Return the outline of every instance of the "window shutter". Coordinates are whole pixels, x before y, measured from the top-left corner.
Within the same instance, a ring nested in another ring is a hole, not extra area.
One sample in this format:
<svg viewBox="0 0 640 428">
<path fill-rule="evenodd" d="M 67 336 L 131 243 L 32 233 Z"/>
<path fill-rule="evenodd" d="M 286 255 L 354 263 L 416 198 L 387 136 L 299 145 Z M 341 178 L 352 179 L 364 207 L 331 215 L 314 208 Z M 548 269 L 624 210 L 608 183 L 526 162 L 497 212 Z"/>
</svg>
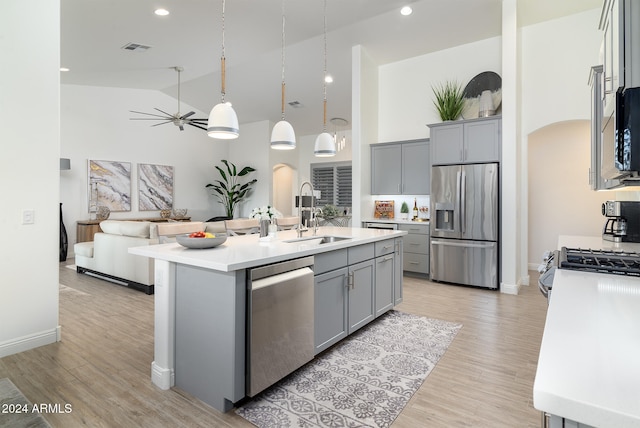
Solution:
<svg viewBox="0 0 640 428">
<path fill-rule="evenodd" d="M 311 180 L 315 190 L 320 190 L 321 196 L 316 205 L 319 207 L 326 205 L 335 205 L 336 207 L 347 208 L 352 206 L 352 169 L 351 162 L 337 162 L 335 163 L 323 163 L 311 165 Z"/>
<path fill-rule="evenodd" d="M 333 204 L 334 190 L 334 167 L 313 167 L 312 182 L 315 190 L 319 190 L 321 194 L 319 199 L 317 200 L 316 205 L 320 207 L 329 204 Z"/>
<path fill-rule="evenodd" d="M 352 168 L 350 164 L 349 166 L 340 166 L 336 167 L 336 199 L 335 206 L 346 207 L 351 207 L 352 203 Z"/>
</svg>

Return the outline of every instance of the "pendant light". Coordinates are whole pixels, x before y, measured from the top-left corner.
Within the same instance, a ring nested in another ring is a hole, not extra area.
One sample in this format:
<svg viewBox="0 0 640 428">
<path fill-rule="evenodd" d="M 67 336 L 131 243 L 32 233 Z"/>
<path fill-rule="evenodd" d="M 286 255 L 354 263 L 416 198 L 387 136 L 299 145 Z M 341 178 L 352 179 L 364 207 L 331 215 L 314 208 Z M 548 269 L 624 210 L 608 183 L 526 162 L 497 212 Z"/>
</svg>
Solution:
<svg viewBox="0 0 640 428">
<path fill-rule="evenodd" d="M 323 132 L 316 138 L 314 152 L 315 157 L 331 157 L 336 155 L 336 151 L 335 142 L 332 136 L 326 131 L 327 117 L 327 99 L 326 92 L 327 64 L 327 41 L 326 18 L 326 0 L 324 0 L 324 68 L 323 91 L 324 96 L 323 105 L 324 114 L 323 119 Z"/>
<path fill-rule="evenodd" d="M 230 103 L 225 102 L 225 84 L 226 74 L 225 65 L 226 61 L 225 54 L 225 0 L 222 0 L 222 44 L 221 67 L 221 103 L 214 106 L 209 115 L 207 132 L 209 137 L 220 139 L 236 139 L 239 135 L 239 128 L 237 116 Z"/>
<path fill-rule="evenodd" d="M 283 150 L 291 150 L 296 148 L 296 142 L 295 133 L 291 124 L 285 120 L 285 0 L 282 0 L 282 52 L 281 56 L 282 68 L 281 99 L 281 111 L 282 115 L 280 121 L 276 123 L 272 131 L 270 145 L 272 149 Z"/>
</svg>

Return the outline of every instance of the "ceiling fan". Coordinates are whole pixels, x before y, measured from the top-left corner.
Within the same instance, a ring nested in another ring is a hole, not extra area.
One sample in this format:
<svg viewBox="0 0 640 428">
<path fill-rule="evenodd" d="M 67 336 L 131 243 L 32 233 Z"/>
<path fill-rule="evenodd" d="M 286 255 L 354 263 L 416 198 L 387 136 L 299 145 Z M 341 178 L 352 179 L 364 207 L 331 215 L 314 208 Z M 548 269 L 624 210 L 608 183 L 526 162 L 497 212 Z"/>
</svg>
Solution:
<svg viewBox="0 0 640 428">
<path fill-rule="evenodd" d="M 193 110 L 183 115 L 180 112 L 180 74 L 184 69 L 178 66 L 174 67 L 178 75 L 178 95 L 177 99 L 178 103 L 178 112 L 172 115 L 155 107 L 154 109 L 165 115 L 135 111 L 130 111 L 130 112 L 154 117 L 150 118 L 131 118 L 131 120 L 152 120 L 161 121 L 161 122 L 151 126 L 157 126 L 168 123 L 172 123 L 182 131 L 184 130 L 184 125 L 190 125 L 200 129 L 207 130 L 208 119 L 191 118 L 195 113 Z"/>
</svg>

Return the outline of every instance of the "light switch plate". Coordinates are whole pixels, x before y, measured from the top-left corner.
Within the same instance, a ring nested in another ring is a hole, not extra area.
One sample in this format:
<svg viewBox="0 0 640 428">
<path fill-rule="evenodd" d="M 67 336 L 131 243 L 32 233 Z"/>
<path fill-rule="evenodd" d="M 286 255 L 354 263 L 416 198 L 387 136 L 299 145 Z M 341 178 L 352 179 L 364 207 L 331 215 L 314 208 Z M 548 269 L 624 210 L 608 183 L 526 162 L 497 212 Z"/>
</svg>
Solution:
<svg viewBox="0 0 640 428">
<path fill-rule="evenodd" d="M 22 213 L 22 224 L 34 224 L 35 220 L 35 213 L 33 209 L 24 209 Z"/>
</svg>

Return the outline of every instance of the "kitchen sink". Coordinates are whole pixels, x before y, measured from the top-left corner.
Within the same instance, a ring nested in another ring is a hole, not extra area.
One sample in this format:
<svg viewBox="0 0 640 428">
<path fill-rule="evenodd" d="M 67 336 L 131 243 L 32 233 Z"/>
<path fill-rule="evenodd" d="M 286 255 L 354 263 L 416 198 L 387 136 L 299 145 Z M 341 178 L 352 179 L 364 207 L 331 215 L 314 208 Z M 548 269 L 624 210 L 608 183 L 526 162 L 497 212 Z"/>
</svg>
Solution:
<svg viewBox="0 0 640 428">
<path fill-rule="evenodd" d="M 327 235 L 325 236 L 311 236 L 303 237 L 284 241 L 282 242 L 289 243 L 302 243 L 310 245 L 317 245 L 342 241 L 352 239 L 349 237 L 344 237 Z"/>
</svg>

